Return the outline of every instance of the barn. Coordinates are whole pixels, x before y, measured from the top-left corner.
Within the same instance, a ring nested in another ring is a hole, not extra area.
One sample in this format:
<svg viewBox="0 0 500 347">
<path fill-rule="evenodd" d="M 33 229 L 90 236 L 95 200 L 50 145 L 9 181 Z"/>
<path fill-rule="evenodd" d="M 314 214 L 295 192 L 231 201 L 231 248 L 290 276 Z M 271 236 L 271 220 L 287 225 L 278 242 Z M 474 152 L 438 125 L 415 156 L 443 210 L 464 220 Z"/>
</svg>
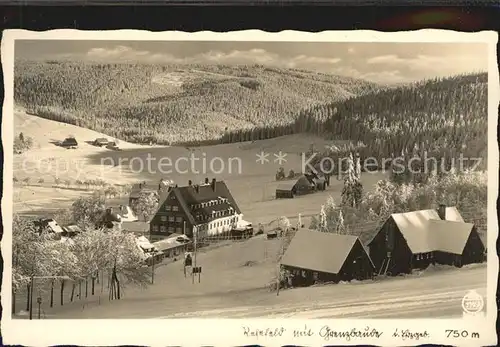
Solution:
<svg viewBox="0 0 500 347">
<path fill-rule="evenodd" d="M 305 229 L 299 229 L 294 236 L 283 257 L 280 264 L 283 269 L 292 275 L 291 282 L 292 286 L 304 286 L 311 285 L 318 282 L 330 282 L 349 281 L 355 279 L 360 280 L 372 278 L 375 268 L 361 242 L 356 236 L 327 233 Z"/>
<path fill-rule="evenodd" d="M 315 185 L 314 178 L 313 176 L 305 175 L 301 175 L 297 180 L 294 185 L 297 196 L 298 195 L 306 194 L 311 192 L 315 190 Z"/>
<path fill-rule="evenodd" d="M 467 264 L 483 262 L 485 248 L 480 238 L 475 225 L 465 222 L 456 208 L 442 205 L 437 210 L 433 209 L 393 214 L 387 220 L 368 245 L 369 253 L 378 274 L 396 275 L 402 273 L 409 273 L 414 269 L 422 269 L 432 264 L 453 265 L 459 267 Z"/>
<path fill-rule="evenodd" d="M 289 198 L 293 198 L 296 192 L 295 185 L 296 181 L 288 181 L 290 182 L 286 182 L 280 183 L 276 189 L 276 199 Z"/>
</svg>

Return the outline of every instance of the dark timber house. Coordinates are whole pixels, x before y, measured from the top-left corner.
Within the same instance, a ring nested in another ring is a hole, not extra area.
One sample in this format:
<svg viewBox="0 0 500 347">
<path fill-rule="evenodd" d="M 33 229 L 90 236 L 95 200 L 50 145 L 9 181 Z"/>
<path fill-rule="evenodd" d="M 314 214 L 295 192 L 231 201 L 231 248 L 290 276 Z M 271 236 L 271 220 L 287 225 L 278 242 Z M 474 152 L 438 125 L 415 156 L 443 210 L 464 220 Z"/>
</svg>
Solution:
<svg viewBox="0 0 500 347">
<path fill-rule="evenodd" d="M 319 188 L 319 189 L 324 190 L 326 186 L 326 181 L 318 178 L 313 174 L 305 174 L 300 176 L 294 181 L 283 182 L 279 184 L 276 190 L 276 199 L 285 198 L 292 198 L 296 195 L 301 195 L 309 193 L 314 191 Z M 316 184 L 316 180 L 321 183 Z"/>
<path fill-rule="evenodd" d="M 317 282 L 330 282 L 349 281 L 355 279 L 360 280 L 372 278 L 374 271 L 374 266 L 361 242 L 356 236 L 327 233 L 305 229 L 299 229 L 294 236 L 281 261 L 281 266 L 293 275 L 292 286 L 304 286 L 311 285 Z"/>
<path fill-rule="evenodd" d="M 243 226 L 242 215 L 236 202 L 224 181 L 208 180 L 208 177 L 203 184 L 193 184 L 190 180 L 187 186 L 179 187 L 171 187 L 166 191 L 160 193 L 160 201 L 158 210 L 150 223 L 150 233 L 152 241 L 164 239 L 174 233 L 183 234 L 192 238 L 195 231 L 200 239 L 230 231 L 235 227 Z"/>
<path fill-rule="evenodd" d="M 453 265 L 459 267 L 467 264 L 483 262 L 485 249 L 475 225 L 465 222 L 456 208 L 441 205 L 438 210 L 431 209 L 402 213 L 392 214 L 368 245 L 370 256 L 376 268 L 378 274 L 396 275 L 402 273 L 409 273 L 414 269 L 421 269 L 433 264 Z"/>
<path fill-rule="evenodd" d="M 276 189 L 276 199 L 289 198 L 293 198 L 296 193 L 295 185 L 296 181 L 289 181 L 291 182 L 286 182 L 280 183 Z"/>
</svg>

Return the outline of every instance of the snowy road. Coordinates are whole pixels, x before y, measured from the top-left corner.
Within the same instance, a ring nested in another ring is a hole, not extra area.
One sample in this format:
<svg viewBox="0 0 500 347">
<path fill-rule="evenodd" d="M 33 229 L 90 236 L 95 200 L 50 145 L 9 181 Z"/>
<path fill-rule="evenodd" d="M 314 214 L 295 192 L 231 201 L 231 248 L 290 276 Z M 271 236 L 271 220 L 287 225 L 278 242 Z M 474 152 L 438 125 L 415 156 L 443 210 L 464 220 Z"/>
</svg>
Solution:
<svg viewBox="0 0 500 347">
<path fill-rule="evenodd" d="M 70 310 L 58 313 L 50 318 L 270 318 L 297 318 L 301 319 L 338 318 L 435 318 L 458 317 L 462 315 L 461 300 L 468 291 L 475 290 L 486 299 L 486 266 L 482 265 L 468 268 L 446 270 L 417 275 L 373 281 L 342 284 L 284 290 L 277 296 L 265 289 L 258 289 L 246 291 L 233 291 L 214 293 L 186 293 L 182 296 L 156 292 L 148 297 L 147 292 L 133 294 L 118 302 L 89 306 L 82 310 Z M 189 291 L 189 285 L 184 288 Z M 196 285 L 192 288 L 201 288 Z"/>
</svg>

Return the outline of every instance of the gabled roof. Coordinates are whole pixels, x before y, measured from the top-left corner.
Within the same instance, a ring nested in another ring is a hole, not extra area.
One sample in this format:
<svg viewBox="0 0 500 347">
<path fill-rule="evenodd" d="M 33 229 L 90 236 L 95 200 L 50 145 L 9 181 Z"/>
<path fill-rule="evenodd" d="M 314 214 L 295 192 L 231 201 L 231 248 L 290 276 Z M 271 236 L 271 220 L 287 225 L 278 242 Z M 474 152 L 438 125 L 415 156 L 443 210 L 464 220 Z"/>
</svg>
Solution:
<svg viewBox="0 0 500 347">
<path fill-rule="evenodd" d="M 135 214 L 131 208 L 132 207 L 125 205 L 121 205 L 123 206 L 114 206 L 112 207 L 114 212 L 119 216 L 121 221 L 124 222 L 131 222 L 138 221 L 139 219 Z"/>
<path fill-rule="evenodd" d="M 436 210 L 430 209 L 432 210 L 422 210 L 410 212 L 393 214 L 391 216 L 398 227 L 398 228 L 405 239 L 410 249 L 414 253 L 428 252 L 429 246 L 430 244 L 429 235 L 426 230 L 428 226 L 427 222 L 430 220 L 441 220 Z"/>
<path fill-rule="evenodd" d="M 460 255 L 462 254 L 474 226 L 473 224 L 453 221 L 432 220 L 429 221 L 430 239 L 433 249 L 441 251 Z"/>
<path fill-rule="evenodd" d="M 446 207 L 446 220 L 441 220 L 437 211 L 433 209 L 393 214 L 391 216 L 405 239 L 412 253 L 424 253 L 434 251 L 440 251 L 458 254 L 462 254 L 463 249 L 472 230 L 473 224 L 463 222 L 463 219 L 455 207 Z"/>
<path fill-rule="evenodd" d="M 161 196 L 159 207 L 161 208 L 169 196 L 173 194 L 187 215 L 187 217 L 191 224 L 196 224 L 198 223 L 193 216 L 193 212 L 189 206 L 212 200 L 217 200 L 221 197 L 227 199 L 227 203 L 222 203 L 226 209 L 230 206 L 234 209 L 236 214 L 242 214 L 235 200 L 224 181 L 217 181 L 215 184 L 215 191 L 211 185 L 199 185 L 197 192 L 195 186 L 173 187 L 169 193 Z M 217 206 L 213 206 L 214 209 Z M 212 207 L 206 207 L 209 209 Z"/>
<path fill-rule="evenodd" d="M 446 216 L 446 220 L 450 221 L 463 222 L 464 222 L 464 220 L 461 215 L 457 208 L 453 206 L 454 207 L 446 207 L 445 212 Z"/>
<path fill-rule="evenodd" d="M 157 249 L 161 251 L 162 251 L 170 249 L 184 245 L 190 242 L 191 241 L 187 236 L 179 234 L 173 233 L 167 238 L 153 243 L 153 246 Z M 182 238 L 186 241 L 184 242 L 179 242 L 178 239 Z"/>
<path fill-rule="evenodd" d="M 358 239 L 355 235 L 343 235 L 331 233 L 327 233 L 306 229 L 299 229 L 296 233 L 282 258 L 281 263 L 283 265 L 322 272 L 337 274 L 343 266 L 346 259 Z"/>
<path fill-rule="evenodd" d="M 40 228 L 40 229 L 47 228 L 51 231 L 57 234 L 63 233 L 64 231 L 62 227 L 53 219 L 39 219 L 41 220 L 36 220 L 34 221 L 34 225 Z"/>
<path fill-rule="evenodd" d="M 295 184 L 298 185 L 309 186 L 313 186 L 314 184 L 314 180 L 312 177 L 308 177 L 305 175 L 301 175 L 297 180 Z"/>
<path fill-rule="evenodd" d="M 285 181 L 287 182 L 283 182 L 279 183 L 276 189 L 279 190 L 291 191 L 293 189 L 297 182 L 295 181 Z"/>
<path fill-rule="evenodd" d="M 137 238 L 136 237 L 136 242 L 139 247 L 143 250 L 147 250 L 154 249 L 155 247 L 154 245 L 150 243 L 150 242 L 146 237 L 142 236 L 141 236 Z"/>
</svg>

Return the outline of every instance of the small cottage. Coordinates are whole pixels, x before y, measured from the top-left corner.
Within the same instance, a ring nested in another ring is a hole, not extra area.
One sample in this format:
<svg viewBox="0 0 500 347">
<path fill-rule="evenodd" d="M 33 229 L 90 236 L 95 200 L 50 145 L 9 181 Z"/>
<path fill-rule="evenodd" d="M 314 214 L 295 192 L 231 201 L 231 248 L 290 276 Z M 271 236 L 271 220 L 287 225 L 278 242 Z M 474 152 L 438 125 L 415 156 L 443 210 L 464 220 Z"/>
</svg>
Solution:
<svg viewBox="0 0 500 347">
<path fill-rule="evenodd" d="M 69 149 L 75 149 L 78 147 L 78 143 L 75 138 L 71 137 L 69 137 L 60 143 L 60 146 Z"/>
<path fill-rule="evenodd" d="M 43 218 L 41 219 L 33 221 L 35 226 L 41 234 L 44 231 L 48 231 L 49 233 L 59 237 L 64 233 L 64 230 L 54 219 L 50 218 Z"/>
<path fill-rule="evenodd" d="M 98 138 L 94 140 L 93 145 L 101 147 L 106 146 L 110 143 L 109 142 L 107 138 Z"/>
<path fill-rule="evenodd" d="M 281 261 L 281 267 L 286 271 L 291 274 L 291 281 L 292 286 L 304 286 L 311 285 L 318 282 L 330 282 L 349 281 L 354 279 L 361 280 L 372 278 L 375 268 L 361 242 L 356 236 L 327 233 L 306 229 L 299 229 L 294 236 Z"/>
<path fill-rule="evenodd" d="M 315 190 L 315 186 L 314 177 L 310 175 L 302 175 L 296 181 L 294 186 L 295 190 L 295 194 L 300 195 L 309 193 Z"/>
<path fill-rule="evenodd" d="M 291 198 L 293 198 L 296 193 L 295 185 L 296 181 L 288 181 L 290 182 L 286 182 L 280 183 L 276 189 L 276 199 Z"/>
</svg>

